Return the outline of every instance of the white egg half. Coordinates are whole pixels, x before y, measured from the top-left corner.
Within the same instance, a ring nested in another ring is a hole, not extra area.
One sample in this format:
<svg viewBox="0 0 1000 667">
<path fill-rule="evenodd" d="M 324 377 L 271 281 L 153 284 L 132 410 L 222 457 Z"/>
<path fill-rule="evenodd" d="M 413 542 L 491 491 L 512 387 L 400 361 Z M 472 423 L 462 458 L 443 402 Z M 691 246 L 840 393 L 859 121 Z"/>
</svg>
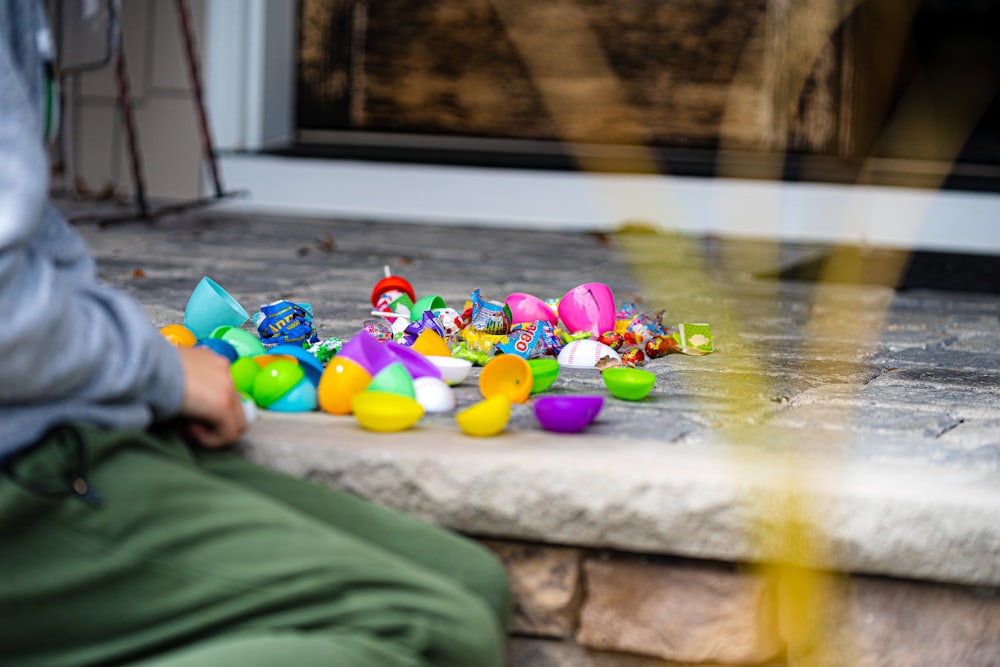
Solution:
<svg viewBox="0 0 1000 667">
<path fill-rule="evenodd" d="M 414 379 L 413 383 L 416 399 L 427 413 L 439 413 L 454 410 L 456 403 L 454 392 L 448 384 L 437 378 L 427 376 Z"/>
<path fill-rule="evenodd" d="M 558 356 L 559 366 L 582 368 L 594 368 L 602 358 L 609 357 L 617 361 L 621 360 L 620 356 L 612 347 L 592 339 L 581 339 L 569 343 L 563 347 Z"/>
</svg>

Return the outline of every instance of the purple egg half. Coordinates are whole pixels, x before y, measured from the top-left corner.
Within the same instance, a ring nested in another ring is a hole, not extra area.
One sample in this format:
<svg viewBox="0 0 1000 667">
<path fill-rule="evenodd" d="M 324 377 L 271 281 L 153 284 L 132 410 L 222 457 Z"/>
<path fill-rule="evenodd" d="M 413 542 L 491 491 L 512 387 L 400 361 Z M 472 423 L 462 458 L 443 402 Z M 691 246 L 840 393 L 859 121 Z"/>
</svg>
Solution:
<svg viewBox="0 0 1000 667">
<path fill-rule="evenodd" d="M 604 403 L 604 397 L 600 395 L 588 395 L 584 396 L 548 396 L 536 398 L 534 402 L 534 409 L 536 417 L 544 429 L 555 432 L 566 433 L 575 433 L 581 431 L 591 424 L 601 411 Z"/>
</svg>

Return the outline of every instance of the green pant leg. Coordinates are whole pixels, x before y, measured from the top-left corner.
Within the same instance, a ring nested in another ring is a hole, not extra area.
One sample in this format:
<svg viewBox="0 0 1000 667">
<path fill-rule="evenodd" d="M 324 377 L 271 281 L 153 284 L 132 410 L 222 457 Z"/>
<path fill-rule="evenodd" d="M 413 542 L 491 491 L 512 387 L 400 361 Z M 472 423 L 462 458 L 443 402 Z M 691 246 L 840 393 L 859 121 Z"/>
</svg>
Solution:
<svg viewBox="0 0 1000 667">
<path fill-rule="evenodd" d="M 412 656 L 400 656 L 389 646 L 377 639 L 356 634 L 343 635 L 296 632 L 226 635 L 171 651 L 148 660 L 130 663 L 128 667 L 230 667 L 287 665 L 291 667 L 327 667 L 339 665 L 369 665 L 376 667 L 424 664 L 412 661 Z"/>
<path fill-rule="evenodd" d="M 94 458 L 88 481 L 105 499 L 100 510 L 71 497 L 44 498 L 0 478 L 0 639 L 4 660 L 14 665 L 56 667 L 119 664 L 168 656 L 246 638 L 282 636 L 288 647 L 302 634 L 303 665 L 315 656 L 316 646 L 329 642 L 329 665 L 421 665 L 479 667 L 501 664 L 504 636 L 488 606 L 461 586 L 290 507 L 200 468 L 181 446 L 161 443 L 138 433 L 101 434 L 86 431 L 87 446 Z M 18 473 L 37 482 L 57 482 L 55 470 L 71 468 L 64 449 L 50 442 L 18 462 Z M 271 660 L 242 663 L 248 666 L 274 664 Z M 298 664 L 291 649 L 285 662 Z M 380 655 L 364 651 L 375 646 Z"/>
<path fill-rule="evenodd" d="M 194 453 L 206 469 L 288 504 L 327 524 L 348 532 L 457 581 L 484 599 L 494 611 L 500 624 L 506 628 L 511 602 L 509 581 L 498 559 L 487 548 L 454 533 L 428 524 L 396 510 L 372 503 L 355 495 L 296 478 L 252 463 L 229 451 L 199 450 Z"/>
</svg>

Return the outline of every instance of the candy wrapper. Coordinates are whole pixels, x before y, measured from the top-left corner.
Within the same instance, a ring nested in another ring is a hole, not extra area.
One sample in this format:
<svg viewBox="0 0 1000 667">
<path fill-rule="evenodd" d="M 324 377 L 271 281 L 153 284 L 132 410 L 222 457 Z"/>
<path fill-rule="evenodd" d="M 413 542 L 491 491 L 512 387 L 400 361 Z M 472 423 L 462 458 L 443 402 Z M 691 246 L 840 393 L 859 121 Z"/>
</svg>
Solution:
<svg viewBox="0 0 1000 667">
<path fill-rule="evenodd" d="M 702 355 L 714 352 L 714 338 L 711 333 L 710 325 L 706 323 L 686 323 L 677 324 L 677 332 L 672 336 L 680 347 L 680 352 L 691 355 Z"/>
<path fill-rule="evenodd" d="M 480 351 L 492 355 L 495 353 L 496 345 L 506 342 L 509 338 L 507 335 L 493 335 L 482 332 L 471 326 L 460 331 L 460 339 L 465 342 L 468 348 L 476 351 Z"/>
<path fill-rule="evenodd" d="M 405 329 L 402 336 L 397 338 L 397 342 L 410 346 L 424 330 L 432 330 L 443 338 L 445 334 L 432 311 L 425 311 L 418 321 L 410 322 Z"/>
<path fill-rule="evenodd" d="M 625 343 L 625 339 L 624 335 L 615 331 L 611 331 L 601 334 L 597 339 L 598 341 L 608 346 L 617 351 L 623 347 Z"/>
<path fill-rule="evenodd" d="M 342 347 L 342 340 L 336 337 L 332 337 L 315 343 L 306 348 L 308 352 L 317 358 L 318 361 L 325 365 L 338 353 Z"/>
<path fill-rule="evenodd" d="M 641 312 L 633 301 L 627 301 L 622 303 L 616 315 L 616 320 L 630 320 L 639 315 Z"/>
<path fill-rule="evenodd" d="M 511 324 L 512 316 L 509 307 L 499 302 L 485 300 L 481 297 L 480 290 L 476 289 L 471 293 L 472 307 L 472 314 L 470 326 L 487 334 L 494 335 L 503 335 L 509 332 Z"/>
<path fill-rule="evenodd" d="M 545 300 L 546 305 L 551 309 L 558 319 L 558 308 L 561 298 L 550 298 Z"/>
<path fill-rule="evenodd" d="M 371 336 L 378 342 L 383 343 L 394 339 L 394 333 L 392 327 L 386 321 L 379 319 L 370 319 L 364 321 L 361 326 L 361 331 Z"/>
<path fill-rule="evenodd" d="M 560 328 L 555 331 L 563 345 L 565 345 L 576 340 L 588 339 L 593 337 L 589 331 L 582 331 L 570 333 Z"/>
<path fill-rule="evenodd" d="M 644 348 L 647 356 L 651 359 L 659 358 L 675 352 L 681 352 L 679 343 L 671 336 L 667 335 L 657 335 L 647 341 Z"/>
<path fill-rule="evenodd" d="M 620 355 L 622 364 L 626 366 L 638 367 L 644 365 L 646 360 L 643 351 L 640 349 L 634 347 L 624 351 Z"/>
<path fill-rule="evenodd" d="M 467 318 L 456 310 L 452 308 L 443 308 L 436 314 L 436 318 L 444 337 L 447 339 L 456 337 L 463 328 L 467 327 L 471 318 L 471 310 L 469 318 Z"/>
<path fill-rule="evenodd" d="M 470 349 L 466 342 L 457 344 L 452 352 L 452 356 L 458 358 L 467 360 L 478 366 L 482 366 L 492 359 L 493 354 L 477 350 Z"/>
<path fill-rule="evenodd" d="M 319 340 L 313 322 L 313 314 L 310 304 L 299 304 L 283 300 L 280 300 L 261 306 L 260 312 L 256 314 L 254 322 L 262 343 L 268 347 L 283 343 L 313 344 Z"/>
<path fill-rule="evenodd" d="M 506 354 L 514 354 L 525 359 L 538 358 L 552 353 L 553 345 L 553 338 L 558 344 L 558 340 L 554 334 L 554 329 L 550 323 L 538 320 L 534 322 L 517 324 L 512 327 L 507 341 L 496 344 L 496 349 Z"/>
</svg>

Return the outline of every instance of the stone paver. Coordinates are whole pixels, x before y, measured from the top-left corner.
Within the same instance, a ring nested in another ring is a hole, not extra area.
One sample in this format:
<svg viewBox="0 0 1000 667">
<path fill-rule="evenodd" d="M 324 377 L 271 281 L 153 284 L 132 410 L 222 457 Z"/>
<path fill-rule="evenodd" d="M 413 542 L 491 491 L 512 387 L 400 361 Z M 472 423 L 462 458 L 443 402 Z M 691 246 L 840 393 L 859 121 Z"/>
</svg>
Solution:
<svg viewBox="0 0 1000 667">
<path fill-rule="evenodd" d="M 137 296 L 157 325 L 181 321 L 188 294 L 202 275 L 211 275 L 251 311 L 279 297 L 313 304 L 320 336 L 349 337 L 369 315 L 369 291 L 386 265 L 408 277 L 421 294 L 440 293 L 449 304 L 461 304 L 477 286 L 492 300 L 520 290 L 550 299 L 587 280 L 608 283 L 620 301 L 634 298 L 647 313 L 666 309 L 665 322 L 711 322 L 718 350 L 705 358 L 674 355 L 648 363 L 659 382 L 650 398 L 637 404 L 610 399 L 595 425 L 577 437 L 541 432 L 528 405 L 517 405 L 506 433 L 489 441 L 465 438 L 449 415 L 429 415 L 412 431 L 391 435 L 365 433 L 350 416 L 264 414 L 242 446 L 247 456 L 272 466 L 345 488 L 477 535 L 735 561 L 786 560 L 823 568 L 962 583 L 1000 586 L 1000 398 L 1000 296 L 922 291 L 897 294 L 887 287 L 776 281 L 756 277 L 823 252 L 824 247 L 637 233 L 603 235 L 251 216 L 204 210 L 148 223 L 78 226 L 98 257 L 100 276 Z M 596 370 L 563 372 L 554 393 L 606 393 Z M 475 373 L 455 391 L 459 408 L 479 400 Z M 808 534 L 810 549 L 792 548 L 790 535 Z"/>
</svg>

